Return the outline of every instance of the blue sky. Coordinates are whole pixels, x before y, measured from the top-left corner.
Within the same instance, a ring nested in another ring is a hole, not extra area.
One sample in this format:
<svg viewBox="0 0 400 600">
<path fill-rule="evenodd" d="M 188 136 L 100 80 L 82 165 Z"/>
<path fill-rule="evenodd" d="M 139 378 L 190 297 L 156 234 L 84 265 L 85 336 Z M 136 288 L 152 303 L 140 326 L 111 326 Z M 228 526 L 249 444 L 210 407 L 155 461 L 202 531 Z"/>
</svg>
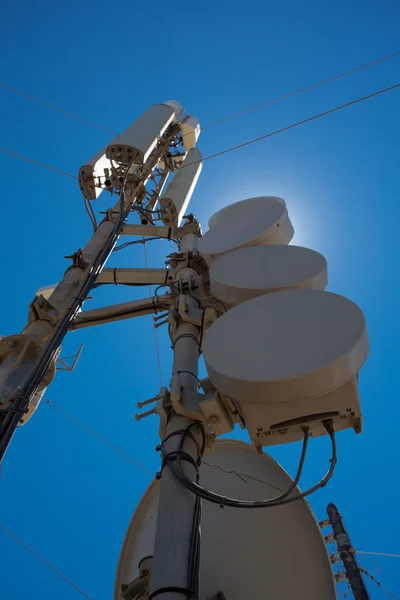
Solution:
<svg viewBox="0 0 400 600">
<path fill-rule="evenodd" d="M 121 132 L 151 104 L 175 97 L 204 124 L 399 50 L 398 40 L 399 8 L 395 1 L 281 2 L 190 2 L 180 6 L 157 1 L 147 5 L 123 1 L 116 6 L 100 1 L 60 3 L 23 1 L 3 7 L 0 64 L 2 82 Z M 334 501 L 342 511 L 357 549 L 399 554 L 399 532 L 394 478 L 398 468 L 398 355 L 399 327 L 396 317 L 399 304 L 398 261 L 400 94 L 397 90 L 205 164 L 190 207 L 206 229 L 209 216 L 227 203 L 256 195 L 277 195 L 286 199 L 296 231 L 295 242 L 318 250 L 328 258 L 329 289 L 350 297 L 366 312 L 372 352 L 359 380 L 365 430 L 361 436 L 345 431 L 338 440 L 340 462 L 333 482 L 311 500 L 318 519 L 324 518 L 327 501 Z M 0 481 L 2 504 L 1 523 L 97 600 L 110 600 L 120 546 L 131 514 L 151 477 L 44 403 L 32 421 L 17 434 L 4 465 Z M 74 374 L 59 372 L 47 394 L 47 398 L 155 472 L 158 464 L 156 418 L 134 422 L 135 403 L 157 394 L 158 380 L 151 320 L 143 318 L 69 334 L 62 354 L 69 355 L 82 343 L 86 344 Z M 5 155 L 0 156 L 3 208 L 1 223 L 3 289 L 0 334 L 18 333 L 25 323 L 28 305 L 38 287 L 57 281 L 69 263 L 62 258 L 83 246 L 91 231 L 76 182 Z M 108 134 L 0 88 L 1 147 L 72 173 L 110 139 Z M 198 142 L 205 156 L 399 82 L 399 58 L 205 131 Z M 79 599 L 80 595 L 0 531 L 2 596 L 7 600 Z M 313 442 L 304 484 L 313 482 L 326 468 L 327 441 Z M 87 307 L 139 297 L 143 293 L 119 288 L 96 291 Z M 394 593 L 400 594 L 397 559 L 381 558 L 379 579 Z M 141 246 L 116 254 L 110 266 L 144 266 Z M 299 453 L 298 444 L 273 450 L 273 455 L 292 473 Z M 164 384 L 169 380 L 171 353 L 165 332 L 159 332 Z M 162 265 L 169 246 L 165 241 L 148 246 L 150 265 Z M 371 598 L 386 597 L 374 586 Z"/>
</svg>

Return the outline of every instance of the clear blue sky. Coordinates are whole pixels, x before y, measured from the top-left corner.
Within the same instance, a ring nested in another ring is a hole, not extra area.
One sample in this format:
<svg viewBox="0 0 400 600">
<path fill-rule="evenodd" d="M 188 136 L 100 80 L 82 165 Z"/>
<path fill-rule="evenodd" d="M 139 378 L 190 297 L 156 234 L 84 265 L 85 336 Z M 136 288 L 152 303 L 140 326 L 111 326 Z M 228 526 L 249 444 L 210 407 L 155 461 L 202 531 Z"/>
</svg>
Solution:
<svg viewBox="0 0 400 600">
<path fill-rule="evenodd" d="M 242 109 L 399 50 L 399 7 L 395 0 L 319 2 L 250 2 L 154 3 L 58 2 L 22 2 L 2 7 L 1 81 L 115 130 L 122 131 L 151 104 L 176 98 L 205 124 Z M 398 468 L 398 392 L 399 298 L 398 265 L 400 91 L 395 91 L 205 164 L 190 207 L 206 228 L 208 217 L 222 205 L 254 195 L 278 195 L 286 198 L 296 231 L 295 241 L 322 252 L 329 261 L 329 289 L 352 298 L 366 312 L 372 351 L 359 380 L 365 431 L 359 436 L 347 431 L 338 438 L 340 460 L 334 481 L 311 500 L 318 519 L 324 519 L 326 502 L 335 501 L 343 513 L 357 549 L 399 553 L 398 502 L 394 493 Z M 1 523 L 76 583 L 95 600 L 110 600 L 119 550 L 130 516 L 151 478 L 44 403 L 29 424 L 17 434 L 1 473 Z M 91 233 L 77 182 L 1 154 L 1 258 L 3 289 L 0 334 L 18 333 L 25 323 L 28 305 L 38 287 L 57 281 L 69 263 L 62 258 L 80 248 Z M 86 345 L 74 374 L 59 372 L 46 397 L 148 467 L 157 470 L 157 419 L 134 422 L 135 403 L 157 393 L 158 383 L 151 319 L 143 318 L 69 334 L 63 354 L 71 354 L 82 342 Z M 0 146 L 72 173 L 109 140 L 109 135 L 0 88 L 2 122 Z M 199 145 L 205 156 L 400 81 L 399 57 L 335 83 L 273 105 L 204 132 Z M 7 600 L 77 600 L 80 595 L 0 531 L 2 599 Z M 312 443 L 305 484 L 318 479 L 326 467 L 327 444 L 322 440 Z M 397 559 L 381 558 L 379 579 L 394 593 L 400 594 Z M 141 294 L 120 288 L 96 291 L 87 307 L 130 299 Z M 144 266 L 142 247 L 116 254 L 109 265 Z M 272 453 L 292 473 L 299 453 L 299 445 L 278 448 Z M 165 332 L 160 337 L 164 383 L 169 381 L 171 354 Z M 151 266 L 162 265 L 169 245 L 159 242 L 148 248 Z M 372 587 L 371 598 L 385 598 L 384 592 Z"/>
</svg>

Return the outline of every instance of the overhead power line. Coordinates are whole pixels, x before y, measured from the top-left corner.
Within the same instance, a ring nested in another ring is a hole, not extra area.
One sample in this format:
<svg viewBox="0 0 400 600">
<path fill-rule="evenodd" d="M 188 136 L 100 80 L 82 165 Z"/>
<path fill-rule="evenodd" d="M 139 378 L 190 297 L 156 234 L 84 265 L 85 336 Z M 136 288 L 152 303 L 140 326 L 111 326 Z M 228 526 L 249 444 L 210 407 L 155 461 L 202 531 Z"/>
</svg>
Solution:
<svg viewBox="0 0 400 600">
<path fill-rule="evenodd" d="M 400 83 L 394 85 L 354 100 L 310 117 L 264 135 L 235 146 L 230 147 L 222 151 L 208 156 L 197 162 L 204 162 L 245 147 L 287 131 L 344 109 L 385 93 L 396 89 L 400 87 Z M 77 177 L 71 174 L 23 156 L 2 148 L 0 148 L 0 151 L 4 153 L 44 168 L 74 179 L 78 179 Z M 190 163 L 195 165 L 195 162 Z M 180 168 L 186 168 L 184 166 Z"/>
<path fill-rule="evenodd" d="M 78 179 L 78 177 L 69 173 L 50 166 L 32 159 L 26 157 L 8 150 L 0 147 L 0 152 L 4 152 L 3 153 L 19 159 L 24 161 L 57 173 L 76 180 Z"/>
<path fill-rule="evenodd" d="M 394 85 L 349 102 L 345 104 L 336 107 L 295 123 L 274 131 L 265 135 L 258 137 L 238 145 L 208 156 L 203 158 L 203 162 L 237 150 L 276 135 L 323 117 L 334 113 L 346 108 L 357 104 L 400 87 L 400 83 Z"/>
<path fill-rule="evenodd" d="M 310 85 L 269 100 L 248 108 L 208 124 L 202 127 L 202 130 L 215 126 L 266 106 L 280 101 L 329 83 L 355 73 L 366 69 L 400 55 L 400 51 L 378 59 L 374 61 L 360 66 Z"/>
<path fill-rule="evenodd" d="M 400 558 L 400 554 L 395 554 L 376 552 L 368 552 L 356 550 L 357 554 L 368 555 L 372 555 L 385 557 Z"/>
<path fill-rule="evenodd" d="M 0 87 L 29 99 L 40 104 L 64 114 L 87 124 L 91 126 L 108 132 L 117 136 L 117 132 L 96 123 L 88 120 L 82 117 L 57 106 L 49 103 L 26 93 L 20 90 L 14 88 L 3 83 L 0 83 Z"/>
<path fill-rule="evenodd" d="M 266 106 L 291 97 L 353 74 L 396 57 L 400 55 L 400 51 L 394 53 L 354 68 L 350 70 L 312 84 L 285 94 L 232 114 L 215 121 L 202 126 L 202 130 L 210 128 Z M 57 111 L 86 124 L 108 132 L 114 135 L 118 135 L 118 132 L 97 123 L 88 120 L 78 115 L 19 90 L 3 83 L 0 83 L 0 87 L 6 90 L 19 95 Z"/>
<path fill-rule="evenodd" d="M 81 589 L 48 562 L 18 538 L 8 530 L 2 525 L 0 525 L 0 529 L 3 531 L 15 541 L 38 559 L 50 569 L 66 582 L 78 592 L 88 600 L 92 600 L 90 596 L 88 595 Z"/>
<path fill-rule="evenodd" d="M 60 408 L 56 405 L 48 400 L 44 399 L 44 402 L 54 408 L 67 418 L 72 421 L 86 431 L 103 443 L 134 464 L 152 476 L 156 475 L 149 469 L 115 446 L 107 440 L 89 428 L 72 416 L 65 411 Z"/>
</svg>

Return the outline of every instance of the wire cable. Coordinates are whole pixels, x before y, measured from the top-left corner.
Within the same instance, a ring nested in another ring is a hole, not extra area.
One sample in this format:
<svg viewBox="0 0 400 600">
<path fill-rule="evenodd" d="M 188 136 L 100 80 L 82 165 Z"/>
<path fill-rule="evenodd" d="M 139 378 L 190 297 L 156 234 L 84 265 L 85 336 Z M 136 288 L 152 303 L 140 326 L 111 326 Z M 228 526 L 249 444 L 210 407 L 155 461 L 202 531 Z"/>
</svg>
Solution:
<svg viewBox="0 0 400 600">
<path fill-rule="evenodd" d="M 0 152 L 6 154 L 24 161 L 46 169 L 73 179 L 78 180 L 78 177 L 69 173 L 50 166 L 32 159 L 23 156 L 3 148 L 0 148 Z"/>
<path fill-rule="evenodd" d="M 385 557 L 400 558 L 400 554 L 381 553 L 379 552 L 367 552 L 356 550 L 357 555 L 358 554 L 367 555 L 373 555 Z"/>
<path fill-rule="evenodd" d="M 357 67 L 345 72 L 296 90 L 283 95 L 261 103 L 238 112 L 203 126 L 202 130 L 215 126 L 261 108 L 266 106 L 283 100 L 318 87 L 355 73 L 391 59 L 400 55 L 400 51 L 378 59 L 374 61 Z"/>
<path fill-rule="evenodd" d="M 44 402 L 59 412 L 65 417 L 73 422 L 100 441 L 122 456 L 141 469 L 152 476 L 156 474 L 150 470 L 146 467 L 137 461 L 104 438 L 82 423 L 65 411 L 53 403 L 46 399 L 44 399 Z"/>
<path fill-rule="evenodd" d="M 80 588 L 64 575 L 43 558 L 13 534 L 2 525 L 0 523 L 0 529 L 39 560 L 62 579 L 88 600 L 92 600 L 93 599 Z"/>
<path fill-rule="evenodd" d="M 118 133 L 110 129 L 91 121 L 77 115 L 55 105 L 49 103 L 26 93 L 22 91 L 7 85 L 3 83 L 0 83 L 0 87 L 19 95 L 41 104 L 47 107 L 62 113 L 68 116 L 85 123 L 91 126 L 108 132 L 115 135 L 118 135 Z"/>
<path fill-rule="evenodd" d="M 159 379 L 161 389 L 163 385 L 162 374 L 160 357 L 158 340 L 156 328 L 154 320 L 152 320 L 153 326 L 153 332 L 155 345 L 157 364 Z M 146 269 L 148 269 L 148 262 L 145 240 L 143 236 L 143 245 L 145 264 Z M 151 297 L 152 293 L 151 287 L 149 284 L 148 287 L 149 294 Z M 158 239 L 160 238 L 155 238 Z"/>
<path fill-rule="evenodd" d="M 96 231 L 98 227 L 98 226 L 95 214 L 92 206 L 90 200 L 88 200 L 85 196 L 84 198 L 84 203 L 85 209 L 88 215 L 92 225 L 94 231 Z"/>
<path fill-rule="evenodd" d="M 204 162 L 245 147 L 253 144 L 302 125 L 339 111 L 346 108 L 360 103 L 364 101 L 391 91 L 400 87 L 400 83 L 394 85 L 354 100 L 310 117 L 264 135 L 235 146 L 226 149 L 217 153 L 208 156 L 199 161 L 192 162 L 191 164 L 195 164 L 195 162 Z M 185 168 L 185 164 L 181 168 Z"/>
<path fill-rule="evenodd" d="M 360 571 L 376 584 L 379 587 L 388 595 L 394 600 L 399 600 L 396 596 L 389 591 L 384 585 L 375 579 L 375 578 L 371 573 L 364 569 L 360 567 Z"/>
<path fill-rule="evenodd" d="M 357 67 L 326 79 L 288 93 L 245 109 L 236 113 L 229 115 L 218 120 L 207 124 L 202 127 L 202 131 L 215 126 L 266 106 L 321 86 L 384 62 L 400 55 L 400 51 L 394 53 Z M 85 123 L 86 124 L 108 132 L 114 135 L 119 135 L 115 131 L 79 116 L 55 105 L 49 103 L 3 83 L 0 83 L 0 87 L 6 90 L 24 97 Z"/>
<path fill-rule="evenodd" d="M 296 501 L 306 497 L 325 486 L 332 477 L 337 461 L 337 456 L 335 434 L 331 420 L 326 420 L 323 423 L 330 438 L 332 447 L 332 455 L 330 461 L 330 466 L 326 474 L 318 483 L 307 490 L 289 498 L 288 496 L 294 488 L 293 483 L 288 490 L 281 495 L 271 499 L 258 501 L 258 500 L 247 501 L 226 497 L 206 489 L 202 487 L 188 477 L 185 473 L 182 467 L 183 446 L 187 435 L 193 437 L 190 431 L 191 428 L 198 427 L 202 433 L 203 443 L 203 449 L 205 444 L 205 431 L 203 425 L 199 422 L 192 423 L 184 430 L 182 430 L 182 434 L 179 450 L 168 455 L 164 450 L 164 445 L 168 438 L 168 436 L 160 446 L 163 456 L 163 463 L 174 462 L 177 467 L 171 466 L 173 472 L 182 484 L 188 489 L 205 500 L 218 504 L 222 507 L 228 506 L 236 508 L 262 508 L 278 506 Z M 305 429 L 302 456 L 299 465 L 298 472 L 295 479 L 299 480 L 302 472 L 309 434 L 308 429 Z M 200 457 L 202 456 L 202 450 L 198 450 Z"/>
<path fill-rule="evenodd" d="M 223 155 L 240 149 L 292 129 L 339 111 L 346 108 L 360 103 L 364 101 L 391 91 L 400 87 L 400 83 L 380 90 L 363 97 L 354 100 L 326 111 L 289 125 L 264 135 L 235 146 L 233 146 L 217 153 L 205 157 L 201 160 L 192 162 L 191 165 L 202 162 L 208 161 Z M 0 147 L 0 151 L 20 159 L 61 174 L 74 179 L 79 179 L 75 176 L 44 164 L 14 153 Z M 180 169 L 187 168 L 184 164 Z"/>
<path fill-rule="evenodd" d="M 202 464 L 207 466 L 211 468 L 215 468 L 227 474 L 235 475 L 245 483 L 247 483 L 247 479 L 253 480 L 259 483 L 261 483 L 279 491 L 282 492 L 286 491 L 266 481 L 234 470 L 226 469 L 222 467 L 218 464 L 213 463 L 209 463 L 205 461 L 202 461 Z"/>
</svg>

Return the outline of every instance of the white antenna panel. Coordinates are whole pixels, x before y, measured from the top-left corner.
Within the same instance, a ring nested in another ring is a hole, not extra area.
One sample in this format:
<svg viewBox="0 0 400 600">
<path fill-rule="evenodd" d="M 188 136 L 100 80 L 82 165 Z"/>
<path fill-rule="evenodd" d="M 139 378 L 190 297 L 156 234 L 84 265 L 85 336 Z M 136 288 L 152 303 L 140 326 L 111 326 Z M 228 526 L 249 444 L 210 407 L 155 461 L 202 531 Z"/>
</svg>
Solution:
<svg viewBox="0 0 400 600">
<path fill-rule="evenodd" d="M 174 107 L 163 104 L 153 105 L 142 115 L 126 130 L 120 135 L 115 137 L 106 149 L 106 156 L 119 164 L 129 164 L 136 154 L 135 162 L 141 166 L 147 159 L 154 148 L 158 140 L 163 135 L 169 124 L 176 119 Z"/>
<path fill-rule="evenodd" d="M 81 191 L 84 197 L 90 200 L 96 200 L 103 190 L 104 181 L 108 178 L 111 167 L 110 161 L 106 158 L 106 146 L 98 152 L 84 165 L 80 169 L 78 178 Z"/>
<path fill-rule="evenodd" d="M 175 115 L 174 119 L 172 120 L 176 121 L 180 119 L 183 114 L 184 110 L 182 106 L 178 101 L 174 100 L 170 100 L 163 103 L 164 105 L 172 107 L 174 111 Z"/>
<path fill-rule="evenodd" d="M 200 151 L 196 148 L 192 148 L 187 154 L 180 168 L 166 189 L 164 194 L 159 200 L 160 209 L 162 210 L 162 220 L 165 225 L 174 226 L 179 226 L 189 203 L 196 184 L 202 169 L 202 157 Z"/>
<path fill-rule="evenodd" d="M 284 201 L 274 197 L 258 197 L 236 203 L 222 209 L 221 216 L 218 221 L 201 239 L 199 243 L 199 251 L 209 265 L 217 258 L 229 252 L 242 248 L 260 245 L 281 244 L 288 244 L 293 237 L 294 231 Z"/>
<path fill-rule="evenodd" d="M 201 132 L 199 120 L 193 116 L 189 115 L 185 117 L 181 124 L 182 140 L 185 151 L 188 151 L 193 148 L 196 144 Z"/>
<path fill-rule="evenodd" d="M 255 599 L 288 600 L 336 600 L 335 584 L 328 552 L 318 523 L 306 501 L 300 500 L 285 506 L 253 510 L 228 508 L 222 509 L 217 505 L 202 500 L 200 576 L 199 598 L 206 600 L 215 599 L 218 592 L 222 592 L 227 600 L 251 600 Z M 223 495 L 245 500 L 270 499 L 288 488 L 292 481 L 286 472 L 270 457 L 264 454 L 258 457 L 250 444 L 234 440 L 225 440 L 216 441 L 215 451 L 204 458 L 208 464 L 217 465 L 226 471 L 204 464 L 200 465 L 200 484 Z M 115 583 L 114 600 L 122 600 L 121 585 L 128 584 L 139 575 L 138 564 L 145 557 L 153 554 L 159 495 L 159 484 L 153 480 L 139 503 L 129 525 L 121 551 Z M 241 473 L 250 477 L 239 477 L 234 473 Z"/>
<path fill-rule="evenodd" d="M 264 246 L 260 245 L 227 253 L 213 262 L 210 268 L 210 285 L 213 296 L 225 303 L 231 305 L 236 305 L 250 299 L 267 293 L 292 289 L 311 289 L 324 290 L 327 284 L 327 266 L 326 259 L 317 252 L 303 247 L 284 245 L 276 245 Z"/>
<path fill-rule="evenodd" d="M 126 130 L 121 135 L 117 135 L 109 144 L 98 152 L 84 165 L 79 170 L 79 182 L 82 193 L 87 199 L 92 200 L 96 199 L 104 188 L 104 182 L 111 172 L 111 158 L 115 163 L 128 165 L 134 157 L 137 165 L 141 166 L 147 159 L 159 139 L 170 123 L 176 120 L 183 110 L 180 104 L 170 100 L 168 104 L 153 105 Z"/>
<path fill-rule="evenodd" d="M 217 389 L 242 404 L 268 404 L 273 412 L 274 403 L 299 402 L 331 392 L 356 376 L 367 358 L 369 346 L 364 315 L 356 305 L 346 298 L 329 292 L 313 290 L 290 290 L 263 295 L 238 305 L 224 314 L 213 323 L 205 335 L 202 349 L 210 380 Z"/>
</svg>

